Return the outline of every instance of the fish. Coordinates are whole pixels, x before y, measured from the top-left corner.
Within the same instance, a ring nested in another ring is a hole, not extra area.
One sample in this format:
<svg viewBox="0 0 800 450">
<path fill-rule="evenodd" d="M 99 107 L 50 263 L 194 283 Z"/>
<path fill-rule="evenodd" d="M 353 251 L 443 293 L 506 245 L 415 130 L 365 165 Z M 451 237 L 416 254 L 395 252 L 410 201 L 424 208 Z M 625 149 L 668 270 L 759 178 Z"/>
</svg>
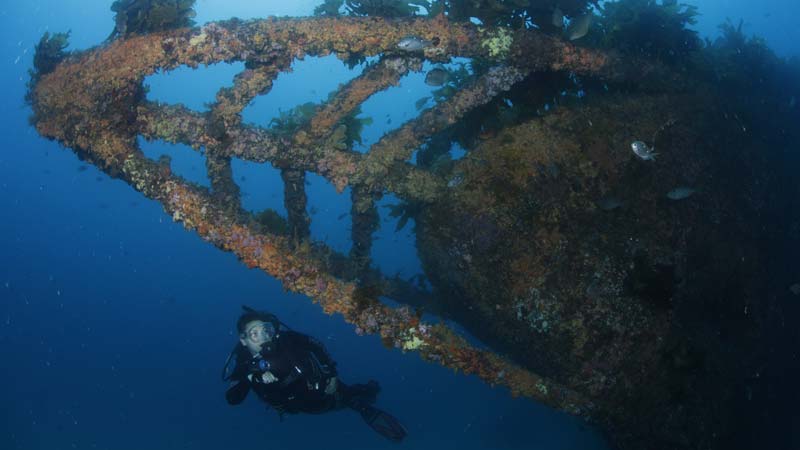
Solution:
<svg viewBox="0 0 800 450">
<path fill-rule="evenodd" d="M 697 191 L 690 187 L 676 187 L 667 193 L 666 195 L 669 199 L 674 200 L 680 200 L 685 199 L 693 195 Z"/>
<path fill-rule="evenodd" d="M 790 292 L 794 294 L 795 295 L 800 295 L 800 283 L 795 283 L 789 287 Z"/>
<path fill-rule="evenodd" d="M 592 13 L 587 13 L 571 20 L 565 32 L 566 37 L 571 41 L 579 39 L 583 37 L 588 33 L 592 19 Z"/>
<path fill-rule="evenodd" d="M 426 40 L 422 38 L 415 36 L 406 36 L 398 42 L 397 46 L 400 50 L 408 52 L 413 52 L 422 50 L 433 45 L 432 41 Z"/>
<path fill-rule="evenodd" d="M 442 67 L 435 67 L 428 72 L 425 77 L 424 81 L 426 85 L 433 86 L 440 86 L 444 84 L 448 81 L 449 77 L 449 72 Z"/>
<path fill-rule="evenodd" d="M 604 211 L 611 211 L 617 209 L 625 204 L 618 198 L 614 196 L 605 196 L 597 201 L 597 206 Z"/>
<path fill-rule="evenodd" d="M 560 8 L 556 7 L 553 11 L 552 18 L 552 25 L 556 27 L 561 28 L 563 27 L 564 16 L 562 11 Z"/>
<path fill-rule="evenodd" d="M 549 162 L 546 166 L 546 170 L 549 176 L 553 178 L 557 178 L 560 174 L 560 169 L 557 163 L 553 162 Z"/>
<path fill-rule="evenodd" d="M 655 161 L 655 156 L 658 154 L 654 152 L 654 148 L 648 147 L 644 142 L 640 141 L 635 141 L 631 143 L 631 147 L 635 155 L 643 160 L 650 160 Z"/>
</svg>

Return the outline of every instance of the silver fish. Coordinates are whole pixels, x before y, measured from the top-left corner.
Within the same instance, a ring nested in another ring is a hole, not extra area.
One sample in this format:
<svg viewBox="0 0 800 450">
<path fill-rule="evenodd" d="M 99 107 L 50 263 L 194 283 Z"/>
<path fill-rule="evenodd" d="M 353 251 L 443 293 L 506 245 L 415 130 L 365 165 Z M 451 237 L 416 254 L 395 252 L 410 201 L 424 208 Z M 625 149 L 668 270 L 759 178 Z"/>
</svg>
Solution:
<svg viewBox="0 0 800 450">
<path fill-rule="evenodd" d="M 418 51 L 428 47 L 432 45 L 432 42 L 415 36 L 406 36 L 398 42 L 397 46 L 400 50 L 409 52 Z"/>
<path fill-rule="evenodd" d="M 623 201 L 618 198 L 614 196 L 605 196 L 597 201 L 597 206 L 602 210 L 607 211 L 611 211 L 623 206 L 624 205 Z"/>
<path fill-rule="evenodd" d="M 643 160 L 650 160 L 655 161 L 657 153 L 655 153 L 653 148 L 648 147 L 644 142 L 640 141 L 635 141 L 630 145 L 635 155 Z"/>
<path fill-rule="evenodd" d="M 666 194 L 667 197 L 672 200 L 680 200 L 685 199 L 693 195 L 696 191 L 695 189 L 688 187 L 678 187 L 673 189 Z"/>
<path fill-rule="evenodd" d="M 795 295 L 800 295 L 800 283 L 795 283 L 789 287 L 790 292 L 794 294 Z"/>
<path fill-rule="evenodd" d="M 444 84 L 448 81 L 449 77 L 449 72 L 442 67 L 435 67 L 428 72 L 425 77 L 424 81 L 426 85 L 433 86 L 440 86 Z"/>
<path fill-rule="evenodd" d="M 566 37 L 572 41 L 584 37 L 588 33 L 592 18 L 592 13 L 590 12 L 578 17 L 570 20 L 570 22 L 565 32 Z"/>
<path fill-rule="evenodd" d="M 560 8 L 556 7 L 553 11 L 552 18 L 552 25 L 556 27 L 561 28 L 563 27 L 564 16 L 562 11 Z"/>
</svg>

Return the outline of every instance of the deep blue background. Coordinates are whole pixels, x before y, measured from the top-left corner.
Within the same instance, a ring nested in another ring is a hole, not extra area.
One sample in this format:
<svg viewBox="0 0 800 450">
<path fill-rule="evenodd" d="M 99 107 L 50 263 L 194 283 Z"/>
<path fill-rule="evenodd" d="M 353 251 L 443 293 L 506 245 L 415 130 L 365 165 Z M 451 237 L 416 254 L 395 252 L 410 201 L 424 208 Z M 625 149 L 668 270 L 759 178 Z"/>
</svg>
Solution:
<svg viewBox="0 0 800 450">
<path fill-rule="evenodd" d="M 230 254 L 223 253 L 171 221 L 159 205 L 78 160 L 72 152 L 38 136 L 26 121 L 30 112 L 23 101 L 34 46 L 44 32 L 72 30 L 70 49 L 82 49 L 100 43 L 112 29 L 111 1 L 55 0 L 38 2 L 18 1 L 0 4 L 0 58 L 2 87 L 2 148 L 0 158 L 0 352 L 3 357 L 0 375 L 0 449 L 98 449 L 217 448 L 240 446 L 276 449 L 319 447 L 358 449 L 395 448 L 370 431 L 353 412 L 346 411 L 320 416 L 293 416 L 282 422 L 253 398 L 235 409 L 225 404 L 219 371 L 235 340 L 233 325 L 242 303 L 275 311 L 288 325 L 321 338 L 339 362 L 342 378 L 350 383 L 378 379 L 383 388 L 378 404 L 403 419 L 410 433 L 405 448 L 520 449 L 603 448 L 600 438 L 576 420 L 526 400 L 510 398 L 508 391 L 421 361 L 416 355 L 386 350 L 375 336 L 357 337 L 340 316 L 327 316 L 305 297 L 284 293 L 279 283 L 259 271 L 247 269 Z M 297 61 L 294 72 L 281 75 L 270 94 L 256 100 L 243 116 L 247 122 L 267 124 L 273 116 L 303 102 L 323 100 L 339 83 L 359 74 L 331 58 Z M 762 34 L 780 55 L 798 55 L 797 1 L 750 2 L 738 1 L 702 2 L 700 30 L 712 36 L 725 17 L 746 17 L 746 31 Z M 151 98 L 202 109 L 220 86 L 229 85 L 241 65 L 219 65 L 195 71 L 181 70 L 148 78 Z M 311 175 L 309 189 L 313 236 L 344 252 L 349 248 L 349 214 L 349 196 L 337 194 L 323 179 Z M 415 114 L 414 101 L 429 94 L 419 74 L 364 104 L 362 116 L 374 118 L 364 135 L 364 148 Z M 408 225 L 399 235 L 393 232 L 396 223 L 382 207 L 382 227 L 374 248 L 374 260 L 388 274 L 409 277 L 420 270 Z M 307 15 L 317 2 L 265 2 L 202 0 L 197 3 L 198 23 L 232 16 Z M 278 173 L 268 166 L 234 162 L 235 177 L 243 187 L 245 208 L 273 207 L 284 213 Z M 187 147 L 141 142 L 149 157 L 171 154 L 176 172 L 194 181 L 206 183 L 203 160 Z"/>
</svg>

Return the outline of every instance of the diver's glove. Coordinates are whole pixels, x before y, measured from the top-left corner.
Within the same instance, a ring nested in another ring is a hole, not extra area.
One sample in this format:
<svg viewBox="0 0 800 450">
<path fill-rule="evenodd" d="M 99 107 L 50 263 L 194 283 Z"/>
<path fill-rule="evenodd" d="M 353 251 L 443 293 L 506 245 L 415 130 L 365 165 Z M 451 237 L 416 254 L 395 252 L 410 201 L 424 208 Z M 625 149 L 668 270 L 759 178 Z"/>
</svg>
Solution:
<svg viewBox="0 0 800 450">
<path fill-rule="evenodd" d="M 269 384 L 278 381 L 278 378 L 274 376 L 271 372 L 267 371 L 258 376 L 257 374 L 249 374 L 248 379 L 252 382 L 264 384 Z"/>
</svg>

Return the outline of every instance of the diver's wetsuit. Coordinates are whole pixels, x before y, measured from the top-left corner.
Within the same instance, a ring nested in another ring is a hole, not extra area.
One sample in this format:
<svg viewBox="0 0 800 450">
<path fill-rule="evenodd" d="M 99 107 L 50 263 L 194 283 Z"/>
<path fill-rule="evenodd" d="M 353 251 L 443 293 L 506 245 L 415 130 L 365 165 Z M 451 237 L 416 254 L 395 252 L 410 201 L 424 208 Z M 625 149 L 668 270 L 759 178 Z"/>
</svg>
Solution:
<svg viewBox="0 0 800 450">
<path fill-rule="evenodd" d="M 341 384 L 334 394 L 325 393 L 325 389 L 331 379 L 337 375 L 336 364 L 321 344 L 309 336 L 292 331 L 283 331 L 271 345 L 263 350 L 259 356 L 252 357 L 246 349 L 242 347 L 237 355 L 237 364 L 231 379 L 241 383 L 245 383 L 264 401 L 281 413 L 321 413 L 346 406 L 345 393 L 351 390 Z M 264 383 L 261 378 L 262 374 L 267 371 L 271 372 L 278 380 L 271 383 Z M 236 404 L 242 400 L 236 397 L 234 391 L 229 390 L 228 399 L 229 403 Z M 245 389 L 235 385 L 230 389 Z"/>
<path fill-rule="evenodd" d="M 326 386 L 337 375 L 336 363 L 318 341 L 304 334 L 284 329 L 273 342 L 263 346 L 260 354 L 254 357 L 243 345 L 237 345 L 233 354 L 236 358 L 235 368 L 227 379 L 235 382 L 226 393 L 228 404 L 235 405 L 241 403 L 251 389 L 264 401 L 281 414 L 308 413 L 316 414 L 349 407 L 359 412 L 369 426 L 388 439 L 399 442 L 406 436 L 405 429 L 394 417 L 372 406 L 379 391 L 377 381 L 349 386 L 337 380 L 335 391 L 326 394 Z M 262 376 L 268 370 L 278 379 L 270 383 L 263 383 Z"/>
</svg>

